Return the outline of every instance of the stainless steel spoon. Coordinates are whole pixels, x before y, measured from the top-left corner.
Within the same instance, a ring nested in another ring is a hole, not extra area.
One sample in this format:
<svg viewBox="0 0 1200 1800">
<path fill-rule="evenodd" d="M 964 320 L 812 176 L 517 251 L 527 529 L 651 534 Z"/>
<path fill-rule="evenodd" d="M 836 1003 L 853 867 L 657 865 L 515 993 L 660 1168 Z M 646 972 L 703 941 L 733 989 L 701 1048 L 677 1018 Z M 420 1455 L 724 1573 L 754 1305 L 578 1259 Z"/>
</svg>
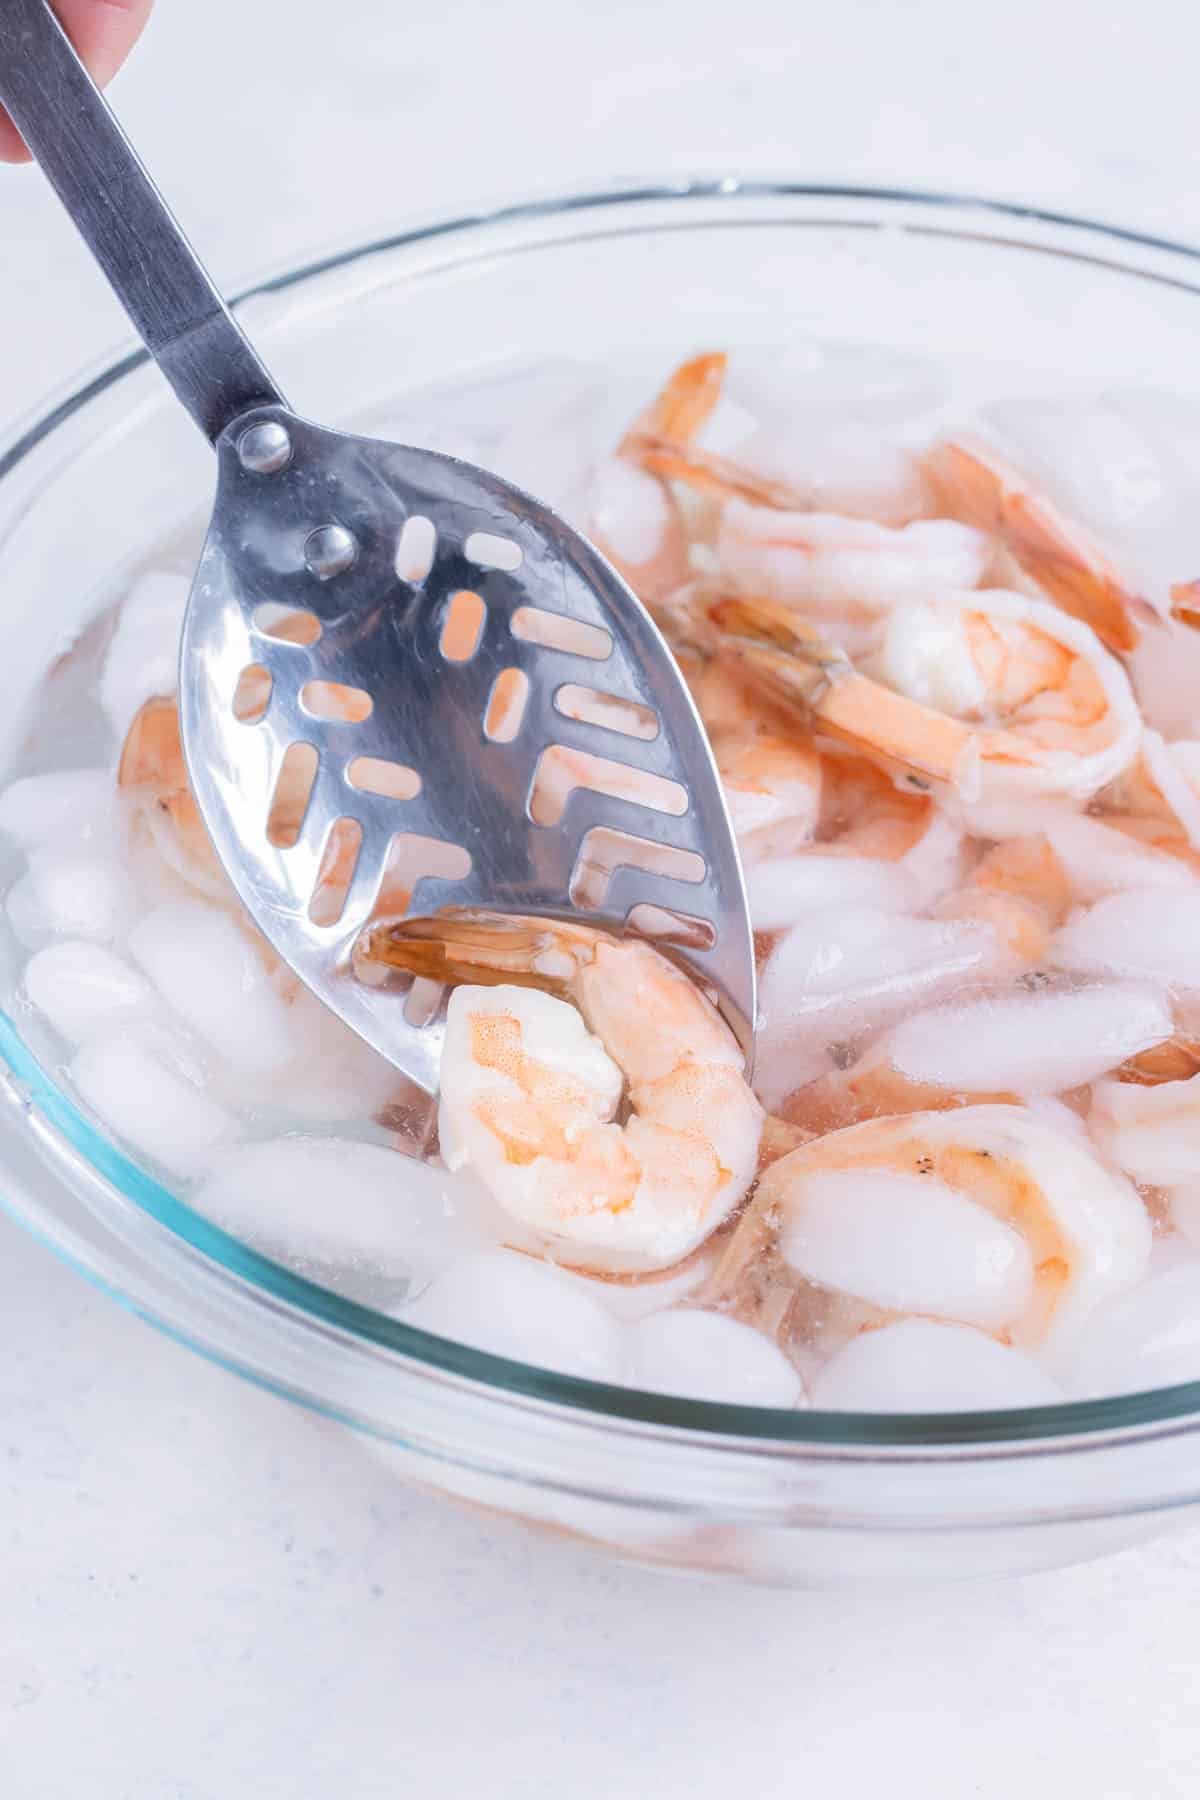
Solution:
<svg viewBox="0 0 1200 1800">
<path fill-rule="evenodd" d="M 0 96 L 176 394 L 217 451 L 217 497 L 183 626 L 179 689 L 184 748 L 193 788 L 222 864 L 256 924 L 312 991 L 428 1094 L 436 1091 L 442 1029 L 430 995 L 400 998 L 355 978 L 351 950 L 383 891 L 391 907 L 425 915 L 451 904 L 572 918 L 658 936 L 708 984 L 749 1053 L 756 989 L 751 936 L 738 854 L 708 743 L 675 663 L 643 606 L 597 552 L 548 508 L 494 475 L 444 455 L 327 430 L 292 412 L 191 249 L 44 0 L 0 0 Z"/>
</svg>

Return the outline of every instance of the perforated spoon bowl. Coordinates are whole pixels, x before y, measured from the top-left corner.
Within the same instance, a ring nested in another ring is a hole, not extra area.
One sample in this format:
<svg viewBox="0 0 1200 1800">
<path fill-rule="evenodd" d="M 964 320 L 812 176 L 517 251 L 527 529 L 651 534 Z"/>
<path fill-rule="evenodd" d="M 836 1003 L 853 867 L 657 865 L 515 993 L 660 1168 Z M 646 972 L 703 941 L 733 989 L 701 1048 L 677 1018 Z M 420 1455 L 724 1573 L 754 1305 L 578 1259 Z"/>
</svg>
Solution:
<svg viewBox="0 0 1200 1800">
<path fill-rule="evenodd" d="M 427 1094 L 435 1093 L 442 1035 L 434 996 L 399 997 L 356 977 L 351 952 L 365 924 L 379 908 L 425 915 L 451 905 L 565 917 L 654 936 L 708 986 L 750 1054 L 755 1002 L 753 950 L 740 862 L 710 749 L 675 662 L 643 606 L 599 554 L 550 509 L 498 477 L 450 457 L 321 428 L 291 411 L 190 247 L 44 0 L 0 0 L 0 96 L 169 382 L 217 451 L 216 501 L 185 617 L 180 660 L 180 716 L 189 777 L 221 862 L 255 923 L 311 990 Z"/>
</svg>

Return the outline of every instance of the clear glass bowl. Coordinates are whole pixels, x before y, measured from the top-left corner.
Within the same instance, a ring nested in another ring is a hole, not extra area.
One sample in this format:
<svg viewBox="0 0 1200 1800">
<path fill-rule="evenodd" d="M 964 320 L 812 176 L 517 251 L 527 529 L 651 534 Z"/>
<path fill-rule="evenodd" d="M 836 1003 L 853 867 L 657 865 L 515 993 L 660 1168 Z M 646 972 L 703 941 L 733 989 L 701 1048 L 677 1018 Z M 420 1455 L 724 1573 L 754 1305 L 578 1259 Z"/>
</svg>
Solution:
<svg viewBox="0 0 1200 1800">
<path fill-rule="evenodd" d="M 916 1416 L 785 1413 L 663 1398 L 559 1376 L 440 1341 L 302 1278 L 205 1221 L 98 1134 L 29 1048 L 23 1018 L 0 1016 L 0 1067 L 10 1105 L 0 1114 L 0 1185 L 6 1210 L 130 1308 L 237 1372 L 367 1433 L 401 1478 L 650 1563 L 779 1582 L 816 1583 L 1019 1571 L 1092 1556 L 1160 1530 L 1200 1504 L 1200 1383 L 1098 1402 L 1019 1412 Z M 359 418 L 389 397 L 517 357 L 662 351 L 664 359 L 698 345 L 777 343 L 791 331 L 913 348 L 995 351 L 1093 380 L 1180 387 L 1200 341 L 1200 252 L 1146 237 L 1025 209 L 942 196 L 723 181 L 544 201 L 404 232 L 280 275 L 245 294 L 238 307 L 283 386 L 317 419 Z M 209 453 L 142 355 L 131 355 L 78 387 L 0 446 L 0 564 L 9 698 L 23 696 L 85 621 L 106 583 L 164 528 L 203 509 L 212 483 Z M 0 725 L 0 755 L 12 747 L 20 706 Z"/>
</svg>

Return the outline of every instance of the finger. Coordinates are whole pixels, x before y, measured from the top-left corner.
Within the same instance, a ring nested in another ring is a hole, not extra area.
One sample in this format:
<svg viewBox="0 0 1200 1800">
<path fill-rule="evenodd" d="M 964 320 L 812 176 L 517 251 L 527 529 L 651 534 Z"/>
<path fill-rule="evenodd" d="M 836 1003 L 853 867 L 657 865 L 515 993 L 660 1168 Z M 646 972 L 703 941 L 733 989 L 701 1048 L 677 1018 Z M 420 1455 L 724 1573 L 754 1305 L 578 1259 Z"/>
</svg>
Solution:
<svg viewBox="0 0 1200 1800">
<path fill-rule="evenodd" d="M 150 12 L 154 0 L 55 0 L 54 9 L 90 73 L 101 86 L 105 85 L 120 67 L 139 36 Z M 0 161 L 28 161 L 28 154 L 15 128 L 5 114 L 0 110 Z"/>
</svg>

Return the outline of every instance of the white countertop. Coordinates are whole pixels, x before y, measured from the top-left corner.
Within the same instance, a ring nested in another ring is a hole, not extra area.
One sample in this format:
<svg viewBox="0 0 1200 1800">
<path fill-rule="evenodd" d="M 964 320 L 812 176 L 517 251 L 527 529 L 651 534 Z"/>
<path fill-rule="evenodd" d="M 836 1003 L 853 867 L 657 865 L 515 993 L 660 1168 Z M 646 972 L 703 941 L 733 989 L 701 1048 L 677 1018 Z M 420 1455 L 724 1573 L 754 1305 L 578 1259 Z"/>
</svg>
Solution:
<svg viewBox="0 0 1200 1800">
<path fill-rule="evenodd" d="M 1098 1565 L 1018 1582 L 905 1596 L 788 1594 L 675 1582 L 499 1530 L 396 1489 L 347 1434 L 207 1366 L 122 1312 L 0 1222 L 0 1792 L 6 1800 L 344 1800 L 737 1793 L 907 1796 L 1193 1796 L 1200 1748 L 1200 1531 Z M 159 16 L 117 95 L 127 125 L 220 278 L 232 281 L 312 245 L 362 234 L 408 213 L 620 174 L 736 169 L 992 192 L 1200 241 L 1195 85 L 1200 26 L 1192 0 L 1014 0 L 987 10 L 943 0 L 844 0 L 820 14 L 791 0 L 609 0 L 605 7 L 450 0 L 423 8 L 347 0 L 334 7 L 160 2 Z M 124 334 L 120 315 L 34 174 L 0 173 L 0 416 L 9 419 Z"/>
</svg>

